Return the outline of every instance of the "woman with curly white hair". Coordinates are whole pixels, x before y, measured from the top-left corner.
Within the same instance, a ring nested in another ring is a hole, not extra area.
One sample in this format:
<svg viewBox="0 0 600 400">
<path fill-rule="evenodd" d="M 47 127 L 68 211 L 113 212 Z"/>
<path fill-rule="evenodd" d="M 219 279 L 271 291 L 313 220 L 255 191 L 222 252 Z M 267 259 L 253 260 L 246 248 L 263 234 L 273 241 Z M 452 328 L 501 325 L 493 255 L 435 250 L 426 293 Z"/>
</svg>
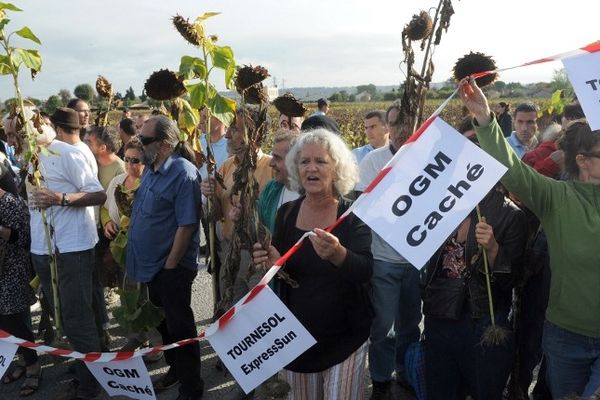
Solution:
<svg viewBox="0 0 600 400">
<path fill-rule="evenodd" d="M 352 190 L 357 180 L 357 167 L 355 159 L 342 140 L 336 135 L 324 129 L 317 129 L 300 136 L 285 158 L 291 189 L 302 193 L 299 199 L 285 204 L 278 210 L 272 246 L 265 250 L 258 242 L 254 247 L 253 257 L 255 265 L 269 267 L 307 231 L 313 233 L 300 249 L 286 263 L 285 270 L 298 285 L 293 287 L 282 283 L 279 296 L 292 312 L 315 338 L 318 342 L 286 367 L 285 378 L 291 386 L 290 399 L 360 399 L 364 398 L 365 363 L 372 312 L 367 286 L 372 273 L 371 230 L 358 218 L 352 214 L 330 232 L 325 231 L 351 204 L 343 196 Z"/>
</svg>

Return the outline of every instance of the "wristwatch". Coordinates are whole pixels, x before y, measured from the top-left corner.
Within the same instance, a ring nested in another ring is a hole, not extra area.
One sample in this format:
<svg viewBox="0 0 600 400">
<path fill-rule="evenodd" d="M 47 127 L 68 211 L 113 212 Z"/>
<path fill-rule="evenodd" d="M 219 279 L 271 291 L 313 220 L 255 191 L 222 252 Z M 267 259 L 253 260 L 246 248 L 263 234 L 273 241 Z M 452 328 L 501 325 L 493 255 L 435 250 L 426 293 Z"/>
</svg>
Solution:
<svg viewBox="0 0 600 400">
<path fill-rule="evenodd" d="M 67 195 L 67 193 L 62 193 L 61 206 L 69 206 L 70 202 L 69 199 Z"/>
</svg>

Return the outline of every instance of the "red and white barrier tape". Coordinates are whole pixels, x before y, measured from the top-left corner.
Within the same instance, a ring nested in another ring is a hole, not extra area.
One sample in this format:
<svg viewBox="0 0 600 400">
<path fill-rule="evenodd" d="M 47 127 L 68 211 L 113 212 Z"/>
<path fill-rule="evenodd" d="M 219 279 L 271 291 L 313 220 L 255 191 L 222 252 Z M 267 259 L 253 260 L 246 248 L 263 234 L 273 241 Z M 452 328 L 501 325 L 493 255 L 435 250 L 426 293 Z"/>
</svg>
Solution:
<svg viewBox="0 0 600 400">
<path fill-rule="evenodd" d="M 239 301 L 214 323 L 196 337 L 183 340 L 169 344 L 144 349 L 133 352 L 86 353 L 86 354 L 70 350 L 62 349 L 31 342 L 18 338 L 0 329 L 0 340 L 12 343 L 41 352 L 63 357 L 82 360 L 88 362 L 98 362 L 119 361 L 167 350 L 200 341 L 220 330 L 248 303 L 265 288 L 281 266 L 303 245 L 304 239 L 313 233 L 307 232 L 269 269 L 259 283 L 253 288 Z M 457 88 L 434 112 L 408 139 L 392 158 L 382 169 L 347 211 L 340 216 L 326 231 L 330 232 L 338 226 L 360 203 L 363 198 L 370 193 L 373 189 L 390 171 L 401 154 L 405 152 L 409 145 L 417 140 L 422 134 L 440 114 L 457 92 Z M 569 57 L 600 51 L 600 40 L 575 50 L 536 60 L 508 68 L 482 72 L 472 75 L 476 78 L 494 73 L 537 64 L 558 60 Z"/>
</svg>

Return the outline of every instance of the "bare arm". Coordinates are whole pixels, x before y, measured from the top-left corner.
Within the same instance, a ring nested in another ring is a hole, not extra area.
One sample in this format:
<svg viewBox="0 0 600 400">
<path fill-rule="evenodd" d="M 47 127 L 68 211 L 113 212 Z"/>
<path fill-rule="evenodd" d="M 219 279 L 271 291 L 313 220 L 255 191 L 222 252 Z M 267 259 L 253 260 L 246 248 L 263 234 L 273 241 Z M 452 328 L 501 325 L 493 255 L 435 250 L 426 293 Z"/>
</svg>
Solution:
<svg viewBox="0 0 600 400">
<path fill-rule="evenodd" d="M 195 225 L 187 225 L 185 226 L 181 226 L 176 230 L 175 237 L 171 250 L 168 256 L 165 264 L 164 269 L 172 269 L 176 268 L 179 262 L 185 253 L 188 247 L 195 229 Z"/>
</svg>

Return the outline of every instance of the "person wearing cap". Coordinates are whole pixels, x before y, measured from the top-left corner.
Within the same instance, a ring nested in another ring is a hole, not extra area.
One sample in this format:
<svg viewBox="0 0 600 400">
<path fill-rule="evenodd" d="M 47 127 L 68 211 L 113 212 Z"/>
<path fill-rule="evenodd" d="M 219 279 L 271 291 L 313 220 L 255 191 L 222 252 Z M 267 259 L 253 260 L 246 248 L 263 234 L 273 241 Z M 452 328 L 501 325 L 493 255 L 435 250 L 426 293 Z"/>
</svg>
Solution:
<svg viewBox="0 0 600 400">
<path fill-rule="evenodd" d="M 324 98 L 320 98 L 317 102 L 318 110 L 314 112 L 311 116 L 318 116 L 316 115 L 324 116 L 328 113 L 330 105 L 330 101 L 328 99 Z"/>
<path fill-rule="evenodd" d="M 45 210 L 47 220 L 51 221 L 54 233 L 53 242 L 58 268 L 58 287 L 62 328 L 73 349 L 81 353 L 100 352 L 100 340 L 96 327 L 92 302 L 92 287 L 94 267 L 94 247 L 98 240 L 93 206 L 105 204 L 106 196 L 95 172 L 81 150 L 70 143 L 73 136 L 78 138 L 79 119 L 76 111 L 66 108 L 58 108 L 51 118 L 58 130 L 56 138 L 47 145 L 48 152 L 39 153 L 39 169 L 43 177 L 43 187 L 29 187 L 32 264 L 40 279 L 45 297 L 52 306 L 53 298 L 50 269 L 52 255 L 48 251 L 41 209 Z M 75 399 L 99 399 L 102 391 L 94 377 L 81 361 L 76 361 L 76 379 L 60 390 L 56 399 L 62 400 Z"/>
<path fill-rule="evenodd" d="M 81 115 L 77 112 L 70 108 L 66 107 L 67 108 L 58 108 L 53 114 L 50 119 L 55 128 L 57 136 L 57 139 L 73 146 L 80 150 L 83 154 L 88 164 L 96 176 L 98 173 L 98 166 L 94 155 L 88 145 L 85 144 L 81 139 L 80 134 L 80 130 L 83 126 L 81 124 Z"/>
</svg>

